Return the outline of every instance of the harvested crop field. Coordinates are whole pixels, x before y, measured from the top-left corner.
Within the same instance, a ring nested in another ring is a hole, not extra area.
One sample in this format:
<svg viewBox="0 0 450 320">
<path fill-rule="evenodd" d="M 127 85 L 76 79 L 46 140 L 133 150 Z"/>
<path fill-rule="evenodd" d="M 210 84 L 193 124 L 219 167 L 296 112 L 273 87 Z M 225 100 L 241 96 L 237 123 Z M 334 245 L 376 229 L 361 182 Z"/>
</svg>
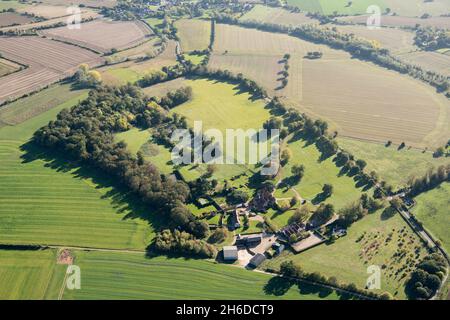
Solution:
<svg viewBox="0 0 450 320">
<path fill-rule="evenodd" d="M 210 43 L 211 27 L 211 22 L 206 20 L 200 20 L 182 19 L 175 22 L 175 26 L 178 30 L 178 34 L 180 38 L 181 47 L 184 52 L 189 52 L 195 50 L 202 50 L 207 49 Z"/>
<path fill-rule="evenodd" d="M 109 62 L 115 63 L 130 60 L 143 60 L 150 56 L 157 55 L 158 50 L 162 50 L 161 45 L 161 41 L 158 37 L 154 37 L 135 47 L 125 50 L 121 51 L 106 58 Z"/>
<path fill-rule="evenodd" d="M 117 1 L 115 0 L 70 0 L 70 4 L 81 6 L 79 5 L 84 5 L 88 7 L 93 7 L 97 8 L 106 7 L 112 7 L 116 5 Z M 40 0 L 40 2 L 51 5 L 67 5 L 68 1 L 66 0 Z"/>
<path fill-rule="evenodd" d="M 59 17 L 67 16 L 73 14 L 73 12 L 69 10 L 70 2 L 64 6 L 60 5 L 56 5 L 36 4 L 27 6 L 18 10 L 18 12 L 32 14 L 36 16 L 45 18 L 46 19 L 51 19 Z M 91 11 L 91 9 L 85 8 L 80 8 L 81 12 Z"/>
<path fill-rule="evenodd" d="M 271 93 L 284 97 L 287 101 L 312 115 L 327 119 L 332 127 L 342 135 L 378 141 L 399 140 L 418 147 L 430 146 L 435 147 L 444 144 L 448 139 L 450 129 L 447 124 L 450 118 L 450 103 L 444 96 L 436 93 L 433 88 L 421 82 L 366 62 L 350 58 L 349 54 L 321 45 L 314 44 L 281 34 L 271 33 L 229 25 L 216 24 L 216 39 L 210 64 L 212 68 L 229 69 L 236 73 L 240 72 L 264 85 L 273 84 L 265 88 Z M 276 71 L 283 67 L 277 63 L 286 52 L 291 54 L 288 84 L 283 90 L 277 90 L 272 85 L 280 78 Z M 310 60 L 303 57 L 310 51 L 321 51 L 323 55 L 322 59 Z M 265 63 L 255 64 L 258 58 Z M 271 57 L 273 60 L 265 59 L 259 57 Z M 260 70 L 256 76 L 254 69 Z"/>
<path fill-rule="evenodd" d="M 15 32 L 33 29 L 38 29 L 46 27 L 51 27 L 55 25 L 63 23 L 63 24 L 67 24 L 67 17 L 60 17 L 47 20 L 25 24 L 17 25 L 19 26 L 0 27 L 0 31 L 5 33 L 10 32 Z M 90 11 L 85 11 L 81 13 L 81 18 L 82 20 L 98 18 L 99 14 L 97 12 L 89 10 Z"/>
<path fill-rule="evenodd" d="M 446 54 L 436 53 L 438 52 L 422 51 L 413 52 L 399 55 L 398 56 L 399 59 L 411 64 L 420 66 L 425 70 L 433 71 L 446 76 L 450 76 L 450 56 Z"/>
<path fill-rule="evenodd" d="M 23 15 L 16 13 L 10 12 L 6 12 L 4 13 L 0 13 L 0 27 L 10 26 L 12 25 L 23 24 L 33 22 L 33 19 L 25 15 Z"/>
<path fill-rule="evenodd" d="M 284 25 L 289 26 L 289 25 L 294 26 L 302 25 L 303 24 L 318 23 L 318 21 L 314 19 L 307 17 L 305 13 L 294 13 L 287 10 L 281 8 L 277 8 L 269 7 L 261 5 L 256 5 L 253 9 L 243 15 L 240 19 L 242 21 L 257 21 L 265 23 Z"/>
<path fill-rule="evenodd" d="M 19 70 L 22 67 L 10 61 L 3 59 L 0 58 L 0 77 L 1 77 Z"/>
<path fill-rule="evenodd" d="M 446 17 L 439 17 L 437 16 L 425 19 L 418 18 L 418 17 L 390 16 L 383 15 L 380 22 L 381 26 L 385 26 L 389 27 L 393 26 L 410 27 L 414 27 L 418 24 L 422 26 L 429 26 L 441 28 L 450 28 L 450 18 Z M 360 15 L 356 16 L 350 16 L 338 17 L 337 20 L 339 21 L 366 25 L 368 17 L 367 15 Z"/>
<path fill-rule="evenodd" d="M 415 34 L 411 31 L 393 28 L 368 29 L 366 26 L 339 26 L 329 25 L 337 28 L 340 32 L 349 34 L 353 34 L 357 37 L 372 41 L 374 41 L 383 48 L 389 49 L 391 53 L 401 53 L 419 49 L 414 45 L 414 40 Z"/>
<path fill-rule="evenodd" d="M 165 66 L 170 66 L 176 64 L 176 45 L 175 41 L 168 41 L 164 51 L 154 58 L 139 62 L 129 61 L 111 66 L 106 66 L 99 69 L 102 75 L 104 83 L 112 85 L 124 84 L 128 82 L 135 82 L 147 74 L 160 69 Z"/>
<path fill-rule="evenodd" d="M 40 89 L 52 83 L 68 76 L 72 75 L 81 63 L 86 63 L 92 66 L 98 65 L 102 62 L 102 58 L 90 51 L 81 48 L 47 39 L 36 37 L 0 37 L 0 50 L 5 58 L 29 66 L 24 70 L 0 78 L 0 104 L 8 99 L 19 97 L 23 95 Z"/>
<path fill-rule="evenodd" d="M 103 53 L 109 52 L 113 49 L 122 50 L 135 46 L 141 43 L 153 33 L 145 23 L 138 21 L 128 22 L 116 21 L 96 20 L 94 21 L 81 24 L 81 29 L 70 29 L 63 27 L 41 31 L 41 33 L 47 37 L 81 46 Z"/>
</svg>

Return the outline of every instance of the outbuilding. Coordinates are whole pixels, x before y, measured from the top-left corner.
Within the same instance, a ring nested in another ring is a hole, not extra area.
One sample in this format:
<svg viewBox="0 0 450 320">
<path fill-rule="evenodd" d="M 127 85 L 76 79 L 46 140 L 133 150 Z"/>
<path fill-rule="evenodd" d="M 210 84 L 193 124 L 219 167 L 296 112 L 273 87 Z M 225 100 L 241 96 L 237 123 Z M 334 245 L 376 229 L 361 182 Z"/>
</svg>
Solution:
<svg viewBox="0 0 450 320">
<path fill-rule="evenodd" d="M 257 268 L 260 264 L 266 260 L 266 259 L 265 255 L 258 253 L 252 257 L 249 262 L 248 267 L 253 268 Z"/>
<path fill-rule="evenodd" d="M 223 249 L 223 257 L 225 261 L 234 261 L 238 259 L 238 250 L 236 246 L 224 246 Z"/>
</svg>

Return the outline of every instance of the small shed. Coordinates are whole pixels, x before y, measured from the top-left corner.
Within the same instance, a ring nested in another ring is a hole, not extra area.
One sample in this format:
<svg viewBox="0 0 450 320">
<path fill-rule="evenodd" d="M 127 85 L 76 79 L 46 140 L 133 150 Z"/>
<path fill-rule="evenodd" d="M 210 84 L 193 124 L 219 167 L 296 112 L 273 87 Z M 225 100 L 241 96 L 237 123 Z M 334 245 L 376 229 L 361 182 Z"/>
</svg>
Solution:
<svg viewBox="0 0 450 320">
<path fill-rule="evenodd" d="M 223 257 L 225 261 L 234 261 L 238 259 L 238 250 L 236 246 L 224 246 L 223 249 Z"/>
<path fill-rule="evenodd" d="M 258 253 L 252 257 L 249 262 L 248 266 L 251 268 L 257 268 L 260 264 L 266 260 L 266 259 L 265 255 Z"/>
</svg>

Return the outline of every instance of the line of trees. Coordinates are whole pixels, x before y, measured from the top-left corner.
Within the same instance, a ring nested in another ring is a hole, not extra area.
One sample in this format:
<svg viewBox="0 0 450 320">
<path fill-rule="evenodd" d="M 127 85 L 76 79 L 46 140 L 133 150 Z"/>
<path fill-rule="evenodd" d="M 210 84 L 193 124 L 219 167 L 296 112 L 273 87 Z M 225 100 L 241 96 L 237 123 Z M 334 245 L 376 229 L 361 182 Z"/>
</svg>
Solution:
<svg viewBox="0 0 450 320">
<path fill-rule="evenodd" d="M 429 170 L 424 176 L 420 177 L 415 177 L 410 180 L 408 184 L 410 188 L 409 195 L 413 197 L 421 193 L 432 189 L 436 187 L 445 181 L 450 182 L 450 165 L 441 165 L 435 170 Z"/>
</svg>

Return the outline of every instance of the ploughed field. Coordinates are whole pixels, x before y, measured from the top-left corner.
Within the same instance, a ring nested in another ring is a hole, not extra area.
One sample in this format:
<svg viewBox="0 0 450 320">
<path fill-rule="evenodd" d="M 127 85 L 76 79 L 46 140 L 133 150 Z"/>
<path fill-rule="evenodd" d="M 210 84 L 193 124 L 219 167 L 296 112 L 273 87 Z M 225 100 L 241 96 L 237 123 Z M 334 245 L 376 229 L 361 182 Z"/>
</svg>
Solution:
<svg viewBox="0 0 450 320">
<path fill-rule="evenodd" d="M 443 95 L 437 94 L 433 88 L 420 81 L 357 59 L 352 59 L 348 53 L 332 49 L 323 45 L 318 45 L 285 35 L 217 23 L 214 50 L 209 67 L 229 70 L 235 73 L 241 73 L 263 85 L 269 93 L 281 96 L 289 103 L 312 115 L 326 119 L 334 129 L 344 136 L 384 142 L 391 140 L 397 143 L 404 141 L 408 144 L 418 147 L 435 147 L 445 144 L 450 133 L 448 122 L 450 118 L 450 103 Z M 282 56 L 290 52 L 288 84 L 284 89 L 280 87 L 280 73 L 283 69 Z M 309 51 L 319 51 L 323 53 L 322 59 L 311 60 L 304 57 Z"/>
<path fill-rule="evenodd" d="M 80 29 L 70 29 L 66 27 L 55 28 L 41 31 L 41 34 L 53 39 L 67 42 L 94 50 L 103 53 L 109 52 L 113 49 L 120 50 L 126 49 L 141 43 L 148 37 L 152 35 L 152 31 L 148 28 L 146 24 L 140 21 L 130 21 L 124 22 L 100 20 L 96 20 L 91 22 L 83 23 Z"/>
<path fill-rule="evenodd" d="M 9 26 L 13 25 L 18 24 L 28 23 L 33 21 L 33 19 L 21 14 L 10 12 L 6 12 L 4 13 L 0 13 L 0 27 Z"/>
<path fill-rule="evenodd" d="M 19 97 L 31 92 L 38 90 L 54 82 L 67 77 L 73 74 L 80 64 L 86 63 L 92 66 L 97 65 L 103 61 L 98 55 L 85 49 L 47 39 L 31 36 L 33 37 L 0 37 L 0 50 L 5 58 L 27 66 L 24 70 L 0 78 L 0 103 L 10 99 Z"/>
<path fill-rule="evenodd" d="M 266 23 L 283 25 L 290 26 L 296 26 L 304 24 L 318 23 L 318 21 L 309 17 L 307 17 L 305 13 L 295 13 L 285 10 L 281 8 L 277 8 L 269 7 L 261 5 L 256 5 L 253 9 L 243 15 L 240 19 L 242 21 L 256 21 Z"/>
<path fill-rule="evenodd" d="M 55 25 L 60 24 L 66 24 L 68 20 L 67 16 L 63 16 L 61 17 L 57 17 L 42 21 L 23 24 L 11 26 L 4 27 L 0 27 L 0 31 L 5 33 L 10 32 L 18 32 L 33 29 L 37 29 L 55 26 Z M 98 12 L 90 10 L 81 10 L 81 20 L 92 19 L 96 18 L 100 15 Z"/>
</svg>

